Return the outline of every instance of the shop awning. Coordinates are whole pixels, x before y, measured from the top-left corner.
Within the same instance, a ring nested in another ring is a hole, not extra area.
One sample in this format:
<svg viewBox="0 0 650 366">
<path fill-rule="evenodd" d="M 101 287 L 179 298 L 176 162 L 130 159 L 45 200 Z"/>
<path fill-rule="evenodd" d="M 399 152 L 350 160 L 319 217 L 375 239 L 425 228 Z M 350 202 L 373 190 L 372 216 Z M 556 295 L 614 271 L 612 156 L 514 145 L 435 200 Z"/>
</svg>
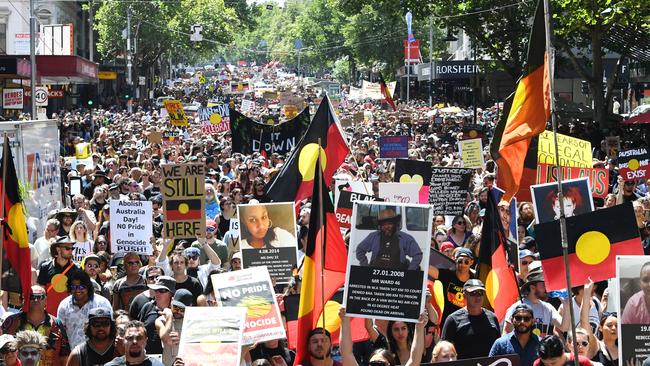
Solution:
<svg viewBox="0 0 650 366">
<path fill-rule="evenodd" d="M 633 117 L 627 119 L 621 122 L 621 124 L 632 125 L 650 124 L 650 111 L 648 112 L 642 113 Z"/>
<path fill-rule="evenodd" d="M 40 84 L 66 84 L 73 83 L 86 84 L 98 82 L 98 64 L 79 56 L 53 55 L 40 55 L 36 57 L 37 67 L 37 73 L 40 80 Z"/>
<path fill-rule="evenodd" d="M 0 79 L 13 79 L 30 78 L 31 72 L 30 63 L 28 59 L 11 56 L 6 57 L 0 57 Z"/>
</svg>

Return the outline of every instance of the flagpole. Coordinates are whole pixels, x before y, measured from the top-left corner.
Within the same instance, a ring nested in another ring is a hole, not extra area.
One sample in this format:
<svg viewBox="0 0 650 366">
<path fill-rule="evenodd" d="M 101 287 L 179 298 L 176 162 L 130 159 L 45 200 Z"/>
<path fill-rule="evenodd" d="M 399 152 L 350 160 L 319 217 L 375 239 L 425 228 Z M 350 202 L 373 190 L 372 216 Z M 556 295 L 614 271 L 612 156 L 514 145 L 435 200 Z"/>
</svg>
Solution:
<svg viewBox="0 0 650 366">
<path fill-rule="evenodd" d="M 2 172 L 2 184 L 0 204 L 0 246 L 0 276 L 3 272 L 2 263 L 4 245 L 5 226 L 5 202 L 7 173 L 8 154 L 5 150 L 6 148 L 10 148 L 8 143 L 4 144 L 7 139 L 7 132 L 3 132 L 3 154 L 2 161 L 3 165 Z M 0 281 L 0 294 L 2 291 L 2 285 Z"/>
<path fill-rule="evenodd" d="M 566 278 L 566 289 L 570 295 L 571 281 L 568 258 L 568 241 L 564 202 L 564 197 L 562 188 L 563 172 L 560 164 L 557 131 L 556 109 L 554 97 L 554 50 L 551 43 L 551 34 L 550 9 L 549 0 L 543 0 L 544 11 L 546 54 L 548 61 L 549 87 L 550 91 L 550 112 L 555 148 L 555 164 L 558 170 L 557 180 L 558 196 L 560 212 L 560 227 L 561 241 Z M 576 334 L 575 314 L 574 313 L 571 299 L 569 298 L 568 308 L 571 322 L 571 330 L 574 361 L 575 366 L 579 366 L 579 359 Z"/>
<path fill-rule="evenodd" d="M 325 318 L 326 314 L 325 307 L 325 288 L 324 284 L 325 278 L 324 279 L 325 259 L 325 237 L 327 229 L 325 229 L 320 236 L 319 242 L 321 253 L 321 269 L 320 273 L 321 281 L 321 300 L 322 316 L 323 320 L 321 328 L 326 329 L 326 323 Z M 317 167 L 320 171 L 314 173 L 314 177 L 318 176 L 319 192 L 319 198 L 320 205 L 318 214 L 321 220 L 321 227 L 324 227 L 323 223 L 326 220 L 323 199 L 323 179 L 321 161 L 321 148 L 322 144 L 320 136 L 318 139 L 318 153 L 317 157 L 318 161 Z"/>
</svg>

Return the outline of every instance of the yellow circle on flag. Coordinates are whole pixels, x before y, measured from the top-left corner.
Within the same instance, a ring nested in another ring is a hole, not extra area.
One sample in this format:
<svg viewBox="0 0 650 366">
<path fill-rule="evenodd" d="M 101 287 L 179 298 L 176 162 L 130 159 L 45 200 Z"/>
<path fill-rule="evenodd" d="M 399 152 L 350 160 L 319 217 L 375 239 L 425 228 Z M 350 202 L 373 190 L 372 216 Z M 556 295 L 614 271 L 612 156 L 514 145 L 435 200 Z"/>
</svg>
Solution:
<svg viewBox="0 0 650 366">
<path fill-rule="evenodd" d="M 640 165 L 638 160 L 636 159 L 631 159 L 628 163 L 628 168 L 633 171 L 635 171 L 639 169 Z"/>
<path fill-rule="evenodd" d="M 339 315 L 338 317 L 338 312 L 342 304 L 332 300 L 326 301 L 325 307 L 323 311 L 320 315 L 317 321 L 316 326 L 325 328 L 331 333 L 333 333 L 339 329 L 341 323 Z M 323 319 L 325 315 L 325 321 Z"/>
<path fill-rule="evenodd" d="M 497 275 L 494 270 L 490 270 L 487 275 L 485 285 L 486 291 L 486 295 L 491 305 L 494 306 L 494 301 L 499 292 L 499 279 Z"/>
<path fill-rule="evenodd" d="M 185 214 L 189 212 L 189 208 L 188 204 L 184 203 L 180 203 L 178 207 L 178 211 L 182 214 Z"/>
<path fill-rule="evenodd" d="M 469 133 L 469 137 L 473 138 L 477 137 L 478 134 L 476 130 L 470 130 Z"/>
<path fill-rule="evenodd" d="M 609 239 L 603 233 L 596 231 L 589 231 L 582 234 L 578 239 L 576 245 L 576 254 L 580 261 L 590 265 L 594 265 L 600 263 L 606 259 L 609 255 L 611 247 Z"/>
<path fill-rule="evenodd" d="M 217 124 L 221 123 L 222 119 L 222 118 L 218 113 L 211 114 L 209 119 L 211 124 Z"/>
<path fill-rule="evenodd" d="M 321 168 L 323 171 L 326 167 L 327 161 L 327 157 L 325 151 L 318 144 L 314 143 L 310 143 L 301 149 L 299 156 L 298 163 L 299 171 L 305 181 L 309 181 L 314 179 L 315 168 L 316 162 L 318 158 L 318 153 L 320 150 Z"/>
</svg>

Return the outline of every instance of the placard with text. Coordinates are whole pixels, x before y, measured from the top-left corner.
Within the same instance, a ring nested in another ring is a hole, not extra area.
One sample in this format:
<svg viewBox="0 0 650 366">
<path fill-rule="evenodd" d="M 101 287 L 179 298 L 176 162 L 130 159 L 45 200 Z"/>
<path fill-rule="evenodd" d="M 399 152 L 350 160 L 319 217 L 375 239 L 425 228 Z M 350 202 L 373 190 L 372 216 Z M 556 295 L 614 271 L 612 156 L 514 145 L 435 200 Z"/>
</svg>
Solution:
<svg viewBox="0 0 650 366">
<path fill-rule="evenodd" d="M 433 167 L 432 172 L 431 180 L 429 184 L 429 202 L 433 207 L 435 215 L 458 215 L 463 214 L 470 182 L 473 174 L 473 169 L 461 168 Z"/>
<path fill-rule="evenodd" d="M 152 202 L 148 201 L 140 201 L 110 200 L 110 243 L 112 253 L 119 253 L 132 251 L 146 255 L 152 255 L 153 250 L 151 245 L 152 229 Z"/>
<path fill-rule="evenodd" d="M 163 236 L 167 238 L 180 239 L 185 238 L 195 240 L 197 235 L 205 235 L 205 177 L 206 169 L 204 164 L 161 164 L 162 180 L 160 187 L 160 191 L 163 197 L 163 205 L 164 219 Z"/>
</svg>

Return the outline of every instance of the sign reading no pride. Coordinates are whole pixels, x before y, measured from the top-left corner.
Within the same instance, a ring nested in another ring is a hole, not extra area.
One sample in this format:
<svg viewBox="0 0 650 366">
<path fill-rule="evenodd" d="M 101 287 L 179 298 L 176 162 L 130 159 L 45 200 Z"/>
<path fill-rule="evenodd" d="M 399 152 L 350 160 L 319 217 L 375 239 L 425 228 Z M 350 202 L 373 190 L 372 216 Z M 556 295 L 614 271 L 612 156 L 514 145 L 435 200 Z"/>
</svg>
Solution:
<svg viewBox="0 0 650 366">
<path fill-rule="evenodd" d="M 133 251 L 141 254 L 152 255 L 152 248 L 150 242 L 152 235 L 152 203 L 148 201 L 132 201 L 110 200 L 110 214 L 111 248 L 114 253 Z"/>
</svg>

